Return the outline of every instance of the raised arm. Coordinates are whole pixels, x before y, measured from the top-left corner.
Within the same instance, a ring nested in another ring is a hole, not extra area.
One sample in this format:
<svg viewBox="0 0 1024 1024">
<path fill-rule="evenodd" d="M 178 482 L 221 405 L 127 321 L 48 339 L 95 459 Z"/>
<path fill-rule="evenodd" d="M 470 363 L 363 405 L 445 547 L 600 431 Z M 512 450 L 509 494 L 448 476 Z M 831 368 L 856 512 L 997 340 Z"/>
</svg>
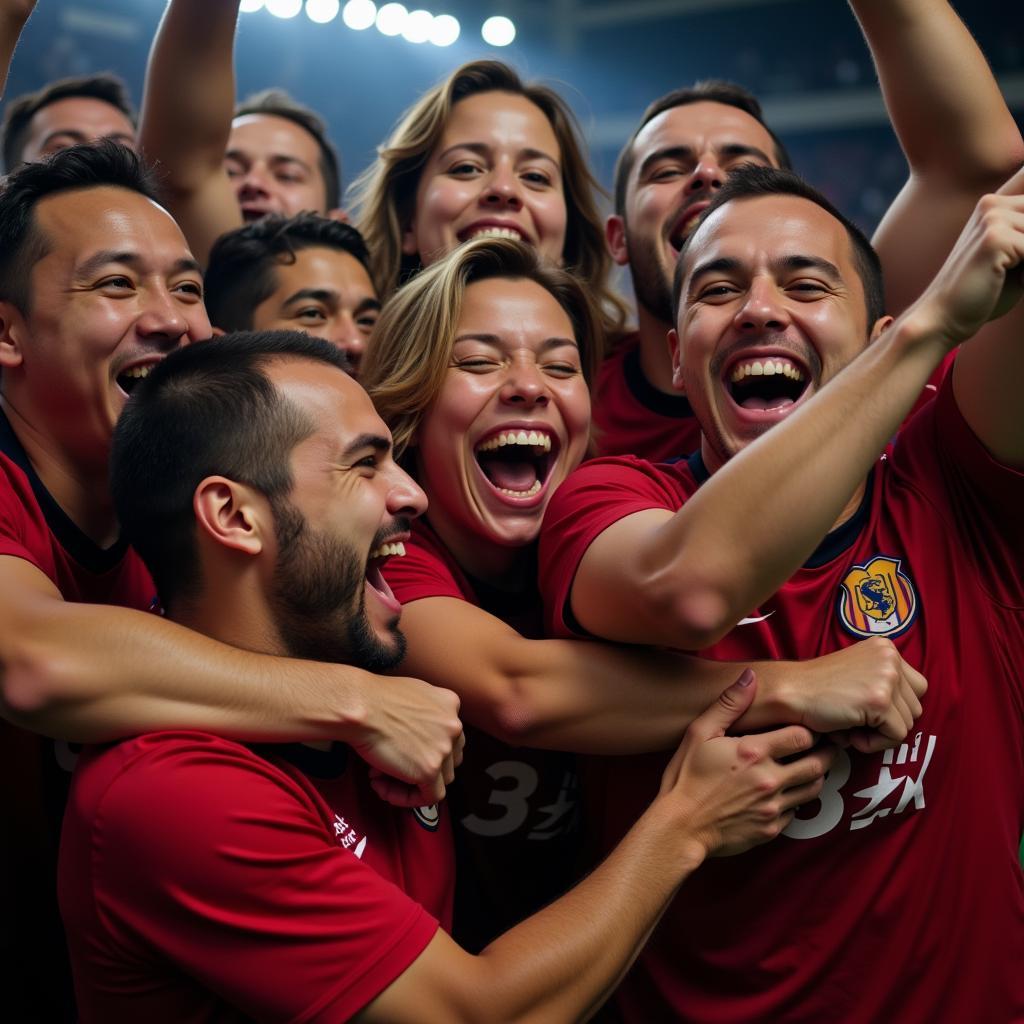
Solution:
<svg viewBox="0 0 1024 1024">
<path fill-rule="evenodd" d="M 716 471 L 678 513 L 655 507 L 620 519 L 597 537 L 583 556 L 572 587 L 571 608 L 579 623 L 590 632 L 612 640 L 662 644 L 696 651 L 714 643 L 782 585 L 844 514 L 852 512 L 869 470 L 913 403 L 930 374 L 949 350 L 973 337 L 991 319 L 1002 314 L 1019 294 L 1020 232 L 1024 170 L 997 196 L 984 198 L 942 268 L 924 294 L 866 350 L 812 398 Z M 957 396 L 966 419 L 997 458 L 1012 462 L 1021 458 L 1022 446 L 1017 389 L 1022 356 L 1019 330 L 1009 318 L 989 327 L 960 353 Z"/>
<path fill-rule="evenodd" d="M 352 667 L 269 657 L 229 647 L 153 615 L 115 607 L 65 602 L 50 580 L 34 565 L 16 556 L 0 556 L 0 691 L 4 716 L 33 731 L 70 740 L 103 742 L 154 729 L 199 728 L 242 740 L 285 741 L 336 739 L 348 743 L 374 767 L 408 785 L 388 788 L 392 801 L 414 806 L 433 803 L 441 795 L 462 750 L 457 698 L 453 693 L 413 679 L 378 677 Z"/>
<path fill-rule="evenodd" d="M 168 208 L 180 225 L 196 258 L 205 264 L 213 242 L 221 234 L 243 224 L 238 202 L 223 166 L 235 103 L 233 47 L 240 0 L 171 0 L 158 28 L 148 62 L 139 134 L 140 150 L 156 165 Z"/>
<path fill-rule="evenodd" d="M 873 241 L 883 262 L 889 310 L 899 314 L 920 294 L 937 271 L 981 195 L 996 189 L 1024 162 L 1024 143 L 981 51 L 947 0 L 849 0 L 872 52 L 889 115 L 909 166 L 909 178 L 878 227 Z"/>
<path fill-rule="evenodd" d="M 651 649 L 572 640 L 530 640 L 476 605 L 452 598 L 436 597 L 417 600 L 403 607 L 402 627 L 408 641 L 402 671 L 455 691 L 461 699 L 463 719 L 512 745 L 601 754 L 627 754 L 675 748 L 684 731 L 735 677 L 741 666 Z M 809 662 L 755 662 L 758 685 L 755 698 L 736 726 L 741 732 L 784 724 L 800 724 L 818 732 L 855 731 L 855 743 L 862 749 L 880 749 L 900 743 L 922 710 L 918 699 L 925 689 L 924 678 L 903 661 L 890 642 L 871 640 Z M 457 642 L 458 657 L 451 656 Z"/>
<path fill-rule="evenodd" d="M 440 931 L 419 958 L 357 1017 L 359 1021 L 418 1024 L 422 1021 L 483 1022 L 558 1022 L 587 1020 L 610 994 L 628 968 L 683 880 L 712 852 L 733 853 L 778 834 L 799 801 L 810 799 L 821 789 L 818 774 L 829 766 L 831 754 L 819 751 L 784 766 L 773 760 L 807 748 L 811 736 L 798 726 L 738 740 L 723 735 L 750 701 L 750 687 L 737 684 L 696 721 L 665 773 L 658 797 L 605 862 L 568 894 L 492 942 L 479 956 L 470 956 Z"/>
<path fill-rule="evenodd" d="M 36 5 L 36 0 L 0 0 L 0 98 L 4 93 L 13 54 L 25 25 Z"/>
</svg>

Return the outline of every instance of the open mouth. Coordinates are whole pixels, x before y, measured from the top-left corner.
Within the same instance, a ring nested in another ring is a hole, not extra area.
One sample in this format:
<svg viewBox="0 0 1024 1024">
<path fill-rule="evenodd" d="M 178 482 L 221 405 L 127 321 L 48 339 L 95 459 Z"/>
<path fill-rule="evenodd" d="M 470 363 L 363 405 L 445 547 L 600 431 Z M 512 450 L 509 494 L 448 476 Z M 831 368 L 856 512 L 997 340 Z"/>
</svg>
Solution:
<svg viewBox="0 0 1024 1024">
<path fill-rule="evenodd" d="M 484 238 L 501 238 L 529 242 L 528 238 L 517 228 L 507 226 L 487 225 L 473 226 L 457 234 L 459 241 L 464 242 L 471 239 Z"/>
<path fill-rule="evenodd" d="M 690 207 L 675 225 L 668 239 L 677 256 L 682 248 L 686 240 L 693 231 L 707 206 L 709 202 L 699 202 Z"/>
<path fill-rule="evenodd" d="M 744 359 L 733 364 L 727 375 L 727 387 L 732 400 L 741 408 L 761 411 L 782 409 L 793 405 L 803 397 L 809 385 L 809 375 L 805 368 L 785 356 L 755 359 Z"/>
<path fill-rule="evenodd" d="M 116 382 L 118 386 L 125 394 L 130 396 L 139 383 L 149 375 L 155 364 L 151 363 L 149 364 L 133 366 L 126 369 L 116 376 Z"/>
<path fill-rule="evenodd" d="M 371 551 L 368 556 L 365 576 L 367 586 L 375 592 L 382 602 L 396 614 L 400 614 L 401 606 L 382 574 L 382 569 L 390 557 L 401 557 L 405 555 L 404 543 L 391 541 L 382 544 Z"/>
<path fill-rule="evenodd" d="M 483 475 L 495 490 L 506 499 L 524 500 L 536 497 L 543 489 L 555 464 L 559 447 L 557 436 L 544 429 L 505 429 L 492 434 L 481 441 L 474 450 L 474 455 Z"/>
<path fill-rule="evenodd" d="M 242 219 L 247 223 L 251 223 L 260 220 L 270 212 L 263 208 L 259 208 L 243 206 L 241 208 Z"/>
</svg>

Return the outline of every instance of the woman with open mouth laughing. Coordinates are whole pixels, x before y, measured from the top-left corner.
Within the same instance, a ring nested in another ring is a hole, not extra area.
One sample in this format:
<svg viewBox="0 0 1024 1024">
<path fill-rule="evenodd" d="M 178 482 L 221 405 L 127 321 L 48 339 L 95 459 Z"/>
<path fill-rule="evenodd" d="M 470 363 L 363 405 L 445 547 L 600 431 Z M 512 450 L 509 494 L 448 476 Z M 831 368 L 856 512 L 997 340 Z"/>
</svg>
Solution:
<svg viewBox="0 0 1024 1024">
<path fill-rule="evenodd" d="M 663 651 L 541 637 L 541 606 L 536 590 L 534 551 L 544 512 L 553 493 L 584 455 L 589 435 L 589 384 L 598 355 L 599 317 L 582 283 L 517 240 L 489 238 L 471 242 L 419 274 L 385 305 L 366 359 L 363 382 L 393 434 L 396 451 L 430 499 L 427 515 L 415 522 L 403 557 L 391 557 L 383 573 L 403 608 L 402 625 L 408 644 L 401 670 L 458 692 L 468 736 L 464 762 L 449 793 L 458 851 L 455 938 L 474 951 L 566 889 L 579 869 L 579 804 L 574 757 L 563 753 L 634 754 L 673 748 L 688 723 L 734 680 L 741 666 L 711 662 Z M 877 647 L 859 645 L 814 663 L 759 663 L 756 704 L 741 721 L 744 729 L 800 721 L 821 732 L 839 728 L 821 708 L 848 707 L 865 697 L 887 655 Z"/>
</svg>

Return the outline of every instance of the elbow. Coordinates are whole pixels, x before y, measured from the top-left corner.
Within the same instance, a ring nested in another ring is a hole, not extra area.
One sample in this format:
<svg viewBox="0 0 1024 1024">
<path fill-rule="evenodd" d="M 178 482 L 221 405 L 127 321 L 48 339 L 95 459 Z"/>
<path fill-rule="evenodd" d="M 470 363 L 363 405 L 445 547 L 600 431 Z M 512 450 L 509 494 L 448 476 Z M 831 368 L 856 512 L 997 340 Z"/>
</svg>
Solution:
<svg viewBox="0 0 1024 1024">
<path fill-rule="evenodd" d="M 529 688 L 524 679 L 510 678 L 502 689 L 501 694 L 493 702 L 485 729 L 493 736 L 511 747 L 528 747 L 536 745 L 542 735 L 544 723 L 536 702 L 531 696 Z"/>
<path fill-rule="evenodd" d="M 42 723 L 49 719 L 52 709 L 68 699 L 63 686 L 57 657 L 44 646 L 28 638 L 23 638 L 11 644 L 7 644 L 0 669 L 0 712 L 11 722 L 33 731 L 47 732 Z"/>
<path fill-rule="evenodd" d="M 653 606 L 649 614 L 664 625 L 659 631 L 662 643 L 680 650 L 698 651 L 711 646 L 727 634 L 737 620 L 732 603 L 718 581 L 704 582 L 689 572 L 685 584 L 681 586 L 675 581 L 666 580 L 661 587 L 655 580 L 648 589 Z"/>
</svg>

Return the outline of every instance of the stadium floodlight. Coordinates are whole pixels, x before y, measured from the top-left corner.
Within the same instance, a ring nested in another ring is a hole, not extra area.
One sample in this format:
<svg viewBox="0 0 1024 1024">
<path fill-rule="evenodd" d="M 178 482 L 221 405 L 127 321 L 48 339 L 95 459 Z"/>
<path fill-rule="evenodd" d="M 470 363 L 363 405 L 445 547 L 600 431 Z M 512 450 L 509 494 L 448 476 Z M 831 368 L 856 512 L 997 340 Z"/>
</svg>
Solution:
<svg viewBox="0 0 1024 1024">
<path fill-rule="evenodd" d="M 516 32 L 514 23 L 508 18 L 501 16 L 494 16 L 487 19 L 482 26 L 481 33 L 485 42 L 494 47 L 502 47 L 511 44 L 515 38 Z"/>
<path fill-rule="evenodd" d="M 457 19 L 451 15 L 444 14 L 434 17 L 429 42 L 440 47 L 450 46 L 458 39 L 460 32 L 460 25 Z"/>
<path fill-rule="evenodd" d="M 307 17 L 316 24 L 326 24 L 330 22 L 338 15 L 340 8 L 340 0 L 306 0 L 305 9 Z"/>
<path fill-rule="evenodd" d="M 261 10 L 264 6 L 264 0 L 241 0 L 239 9 L 241 13 L 253 13 Z"/>
<path fill-rule="evenodd" d="M 293 18 L 299 14 L 302 8 L 302 0 L 265 0 L 265 4 L 267 11 L 278 18 L 287 19 Z"/>
<path fill-rule="evenodd" d="M 370 0 L 348 0 L 342 12 L 342 19 L 347 27 L 354 30 L 364 30 L 373 26 L 377 16 L 376 4 Z"/>
<path fill-rule="evenodd" d="M 410 12 L 405 21 L 401 34 L 409 43 L 421 44 L 427 42 L 430 36 L 434 18 L 430 11 L 418 9 Z"/>
<path fill-rule="evenodd" d="M 378 11 L 376 19 L 376 26 L 383 35 L 390 36 L 396 36 L 402 33 L 409 13 L 403 4 L 393 2 L 384 4 Z"/>
</svg>

